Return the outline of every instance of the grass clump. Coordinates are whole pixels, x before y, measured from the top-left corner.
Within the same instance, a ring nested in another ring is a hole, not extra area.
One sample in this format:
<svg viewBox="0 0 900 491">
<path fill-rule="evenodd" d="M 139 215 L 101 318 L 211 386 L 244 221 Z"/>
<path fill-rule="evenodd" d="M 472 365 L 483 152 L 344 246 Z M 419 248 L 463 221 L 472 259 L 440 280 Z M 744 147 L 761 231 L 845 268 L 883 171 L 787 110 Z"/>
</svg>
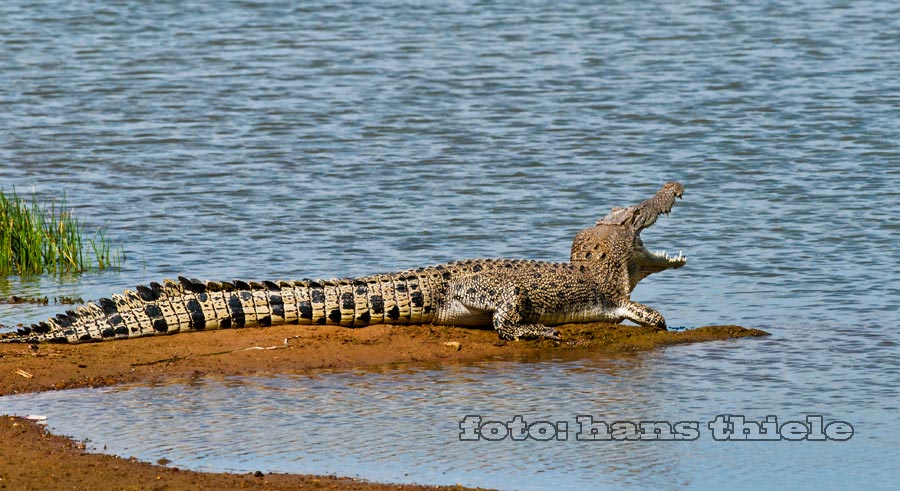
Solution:
<svg viewBox="0 0 900 491">
<path fill-rule="evenodd" d="M 18 274 L 24 276 L 45 274 L 79 273 L 91 269 L 95 263 L 98 269 L 118 267 L 125 258 L 123 248 L 111 248 L 104 231 L 100 230 L 95 233 L 94 238 L 84 238 L 84 226 L 67 208 L 64 196 L 59 206 L 54 203 L 40 205 L 33 194 L 29 203 L 13 190 L 9 195 L 0 189 L 0 275 Z"/>
</svg>

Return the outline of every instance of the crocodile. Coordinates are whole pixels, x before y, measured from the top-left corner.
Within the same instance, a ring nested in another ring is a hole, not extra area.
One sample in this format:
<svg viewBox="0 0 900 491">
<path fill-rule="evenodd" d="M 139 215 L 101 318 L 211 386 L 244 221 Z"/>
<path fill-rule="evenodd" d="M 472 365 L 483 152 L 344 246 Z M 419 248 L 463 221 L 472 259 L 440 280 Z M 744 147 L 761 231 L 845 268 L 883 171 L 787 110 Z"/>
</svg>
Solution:
<svg viewBox="0 0 900 491">
<path fill-rule="evenodd" d="M 668 214 L 685 190 L 680 182 L 668 182 L 651 198 L 631 207 L 617 208 L 575 237 L 569 262 L 505 259 L 472 259 L 392 273 L 341 279 L 289 281 L 201 281 L 184 277 L 143 286 L 90 303 L 0 338 L 0 342 L 43 342 L 78 343 L 226 328 L 263 327 L 280 324 L 326 324 L 355 327 L 377 324 L 426 324 L 477 327 L 492 326 L 503 340 L 534 339 L 561 339 L 555 326 L 567 323 L 629 321 L 645 326 L 666 330 L 665 318 L 653 308 L 629 299 L 638 282 L 652 273 L 684 266 L 688 260 L 679 253 L 676 257 L 646 249 L 639 233 L 654 223 L 660 214 Z"/>
</svg>

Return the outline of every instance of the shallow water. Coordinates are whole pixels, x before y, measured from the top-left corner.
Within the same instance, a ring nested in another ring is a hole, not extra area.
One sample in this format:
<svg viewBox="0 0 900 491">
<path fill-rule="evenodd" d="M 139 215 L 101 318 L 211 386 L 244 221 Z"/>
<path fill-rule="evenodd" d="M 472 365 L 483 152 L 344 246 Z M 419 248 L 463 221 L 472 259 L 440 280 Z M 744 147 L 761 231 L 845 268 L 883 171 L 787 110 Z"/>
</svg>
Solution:
<svg viewBox="0 0 900 491">
<path fill-rule="evenodd" d="M 496 487 L 502 489 L 713 489 L 806 488 L 811 481 L 827 489 L 886 486 L 898 477 L 894 459 L 900 423 L 884 415 L 896 413 L 897 386 L 874 381 L 857 367 L 864 357 L 850 357 L 828 370 L 810 370 L 806 363 L 780 362 L 788 352 L 782 340 L 758 339 L 683 346 L 634 357 L 550 361 L 537 363 L 497 362 L 445 367 L 398 366 L 372 371 L 318 372 L 310 376 L 200 379 L 191 383 L 57 392 L 4 398 L 4 405 L 20 414 L 46 414 L 53 430 L 91 440 L 92 448 L 149 461 L 165 458 L 177 466 L 216 471 L 334 473 L 391 482 L 421 482 Z M 825 424 L 842 421 L 852 424 L 852 436 L 847 441 L 719 441 L 709 426 L 721 413 L 760 422 L 773 415 L 780 424 L 819 415 Z M 624 441 L 612 436 L 606 441 L 586 441 L 588 422 L 582 430 L 578 417 L 608 422 L 696 422 L 694 441 Z M 534 440 L 461 441 L 463 419 L 474 414 L 486 421 L 512 421 L 518 414 L 525 423 L 551 422 L 554 426 L 548 442 L 534 428 Z"/>
<path fill-rule="evenodd" d="M 294 377 L 200 382 L 188 388 L 161 387 L 33 396 L 67 398 L 53 406 L 83 422 L 110 405 L 78 406 L 80 400 L 117 400 L 146 409 L 123 419 L 137 436 L 156 423 L 154 407 L 176 403 L 181 390 L 192 395 L 195 408 L 233 401 L 242 416 L 235 429 L 215 432 L 221 448 L 239 448 L 242 428 L 256 428 L 263 444 L 283 432 L 268 419 L 308 420 L 310 408 L 295 397 L 347 397 L 329 414 L 342 429 L 353 423 L 346 408 L 372 410 L 375 420 L 397 414 L 435 414 L 435 420 L 413 419 L 414 444 L 396 434 L 380 435 L 371 451 L 343 450 L 340 436 L 327 437 L 308 457 L 257 446 L 191 463 L 172 458 L 176 448 L 191 456 L 187 435 L 201 440 L 205 431 L 177 434 L 159 450 L 136 448 L 134 438 L 102 444 L 205 468 L 289 469 L 330 450 L 341 474 L 419 482 L 454 482 L 523 489 L 552 478 L 562 488 L 579 489 L 589 477 L 637 486 L 649 464 L 656 487 L 710 487 L 734 476 L 739 487 L 790 475 L 836 488 L 849 482 L 876 488 L 897 472 L 882 462 L 897 448 L 896 426 L 900 293 L 900 191 L 900 50 L 900 10 L 889 2 L 768 4 L 686 2 L 676 6 L 635 3 L 513 2 L 359 6 L 351 3 L 153 3 L 128 1 L 92 4 L 52 2 L 0 5 L 0 187 L 56 199 L 62 191 L 89 227 L 108 226 L 112 241 L 124 244 L 128 258 L 121 271 L 87 274 L 75 279 L 0 277 L 0 294 L 97 297 L 177 274 L 210 279 L 292 279 L 370 274 L 464 258 L 497 256 L 565 260 L 573 235 L 616 206 L 642 201 L 667 180 L 681 180 L 687 192 L 672 214 L 642 235 L 650 249 L 683 250 L 690 260 L 686 268 L 651 276 L 632 297 L 660 309 L 674 327 L 732 323 L 768 329 L 773 338 L 665 349 L 611 370 L 601 361 L 501 365 L 434 372 L 421 368 L 362 377 L 329 373 L 325 387 Z M 576 442 L 454 442 L 453 424 L 470 408 L 497 418 L 573 418 L 581 412 L 643 418 L 707 419 L 721 413 L 794 418 L 817 413 L 853 423 L 857 432 L 849 442 L 726 444 L 709 441 L 623 444 L 598 452 Z M 433 379 L 446 380 L 459 407 L 424 395 L 397 407 L 352 384 L 363 383 L 409 392 Z M 61 306 L 0 305 L 0 324 L 32 323 L 60 312 Z M 200 422 L 176 410 L 171 429 L 199 428 Z M 286 412 L 267 406 L 272 386 L 285 393 Z M 418 471 L 395 476 L 388 463 Z M 100 429 L 82 435 L 100 444 Z M 294 440 L 290 452 L 311 451 Z M 511 482 L 516 462 L 528 463 Z M 318 460 L 307 471 L 328 471 Z"/>
</svg>

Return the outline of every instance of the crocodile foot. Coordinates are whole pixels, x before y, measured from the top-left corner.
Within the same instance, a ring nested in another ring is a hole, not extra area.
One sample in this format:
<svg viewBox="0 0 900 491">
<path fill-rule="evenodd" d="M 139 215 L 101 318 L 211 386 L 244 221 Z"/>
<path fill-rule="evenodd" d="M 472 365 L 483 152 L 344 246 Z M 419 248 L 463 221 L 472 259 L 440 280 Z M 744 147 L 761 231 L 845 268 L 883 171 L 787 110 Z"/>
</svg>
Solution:
<svg viewBox="0 0 900 491">
<path fill-rule="evenodd" d="M 504 340 L 537 339 L 542 339 L 561 340 L 559 333 L 555 328 L 540 324 L 521 324 L 517 325 L 507 326 L 498 330 L 499 337 Z"/>
</svg>

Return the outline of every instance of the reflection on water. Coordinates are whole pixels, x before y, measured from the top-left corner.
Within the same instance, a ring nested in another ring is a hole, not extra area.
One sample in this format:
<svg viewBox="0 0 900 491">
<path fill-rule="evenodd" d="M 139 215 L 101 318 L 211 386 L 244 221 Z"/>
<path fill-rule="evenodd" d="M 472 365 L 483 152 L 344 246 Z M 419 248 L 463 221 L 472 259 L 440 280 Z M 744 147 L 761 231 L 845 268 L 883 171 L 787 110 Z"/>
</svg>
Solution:
<svg viewBox="0 0 900 491">
<path fill-rule="evenodd" d="M 54 199 L 62 192 L 89 229 L 104 226 L 129 257 L 122 270 L 63 280 L 0 278 L 0 295 L 99 298 L 132 286 L 179 275 L 210 279 L 292 279 L 373 274 L 474 256 L 564 260 L 574 235 L 616 206 L 640 202 L 667 180 L 683 181 L 686 199 L 642 236 L 650 249 L 684 250 L 688 266 L 646 279 L 633 297 L 661 310 L 673 327 L 732 323 L 772 330 L 773 338 L 672 348 L 628 360 L 493 364 L 433 370 L 198 382 L 188 387 L 167 386 L 3 398 L 0 404 L 39 404 L 59 428 L 130 453 L 205 468 L 328 471 L 401 481 L 454 482 L 509 488 L 672 487 L 765 484 L 802 488 L 784 476 L 795 474 L 834 488 L 877 487 L 897 475 L 882 459 L 895 453 L 900 299 L 900 233 L 895 207 L 900 197 L 898 7 L 890 2 L 713 2 L 515 2 L 373 5 L 346 2 L 123 2 L 0 3 L 0 185 Z M 464 444 L 453 439 L 456 420 L 471 411 L 502 417 L 573 419 L 579 412 L 628 418 L 711 418 L 720 413 L 789 417 L 812 413 L 851 420 L 859 432 L 846 444 L 721 445 L 702 439 L 694 443 L 581 445 L 574 442 Z M 32 323 L 66 308 L 0 304 L 0 324 Z M 64 426 L 67 414 L 81 414 L 77 429 Z M 138 443 L 157 432 L 160 444 Z"/>
</svg>

